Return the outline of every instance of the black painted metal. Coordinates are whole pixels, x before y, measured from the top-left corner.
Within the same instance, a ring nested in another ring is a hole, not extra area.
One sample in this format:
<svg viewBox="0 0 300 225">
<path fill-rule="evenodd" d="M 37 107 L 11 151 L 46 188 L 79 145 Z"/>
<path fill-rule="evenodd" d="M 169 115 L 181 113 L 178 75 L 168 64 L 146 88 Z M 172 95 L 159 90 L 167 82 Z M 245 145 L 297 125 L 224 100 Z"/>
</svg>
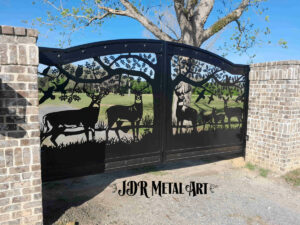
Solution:
<svg viewBox="0 0 300 225">
<path fill-rule="evenodd" d="M 243 155 L 245 158 L 246 141 L 248 141 L 247 130 L 247 126 L 248 110 L 249 92 L 249 75 L 250 69 L 249 65 L 247 69 L 246 67 L 245 76 L 245 87 L 244 94 L 245 92 L 244 107 L 244 112 L 243 123 L 244 127 L 243 132 Z"/>
<path fill-rule="evenodd" d="M 88 44 L 65 49 L 39 47 L 40 64 L 45 65 L 40 80 L 44 87 L 40 86 L 40 104 L 49 103 L 55 98 L 67 103 L 64 105 L 75 107 L 76 100 L 81 104 L 79 109 L 65 110 L 53 109 L 54 113 L 47 112 L 43 115 L 42 128 L 41 132 L 42 136 L 42 173 L 43 181 L 52 180 L 101 172 L 109 170 L 149 165 L 182 159 L 236 153 L 243 154 L 245 142 L 248 96 L 248 80 L 249 66 L 234 64 L 219 56 L 207 51 L 187 45 L 157 40 L 132 39 L 107 41 Z M 192 101 L 190 105 L 185 104 L 186 94 L 191 91 L 198 95 L 196 102 Z M 122 103 L 104 102 L 110 92 L 110 98 L 119 99 Z M 175 110 L 178 123 L 172 121 L 172 110 Z M 182 88 L 186 81 L 189 85 L 189 91 Z M 131 89 L 133 93 L 129 98 L 125 92 Z M 207 119 L 210 126 L 204 127 Z M 147 96 L 144 90 L 151 91 Z M 172 109 L 173 100 L 176 108 Z M 178 100 L 173 99 L 176 93 Z M 128 84 L 136 84 L 135 88 Z M 185 74 L 184 69 L 190 72 Z M 89 105 L 84 105 L 87 100 Z M 120 94 L 119 98 L 114 94 Z"/>
</svg>

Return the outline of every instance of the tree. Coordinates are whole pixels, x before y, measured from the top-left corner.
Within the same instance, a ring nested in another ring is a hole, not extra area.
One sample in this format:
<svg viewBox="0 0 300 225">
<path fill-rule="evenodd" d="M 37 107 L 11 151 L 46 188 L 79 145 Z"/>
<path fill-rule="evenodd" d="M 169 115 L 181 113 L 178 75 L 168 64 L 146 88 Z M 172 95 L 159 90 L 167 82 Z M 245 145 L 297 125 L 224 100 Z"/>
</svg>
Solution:
<svg viewBox="0 0 300 225">
<path fill-rule="evenodd" d="M 258 42 L 258 38 L 259 32 L 266 35 L 270 33 L 268 26 L 262 30 L 257 28 L 250 19 L 246 17 L 247 13 L 250 9 L 254 9 L 258 14 L 263 14 L 266 10 L 262 4 L 265 0 L 192 0 L 166 0 L 163 5 L 159 0 L 154 1 L 104 0 L 85 0 L 68 2 L 61 0 L 42 0 L 51 7 L 51 11 L 47 12 L 47 18 L 36 18 L 39 23 L 53 27 L 62 26 L 72 32 L 84 28 L 91 26 L 100 27 L 105 20 L 118 16 L 128 17 L 137 21 L 141 24 L 157 38 L 163 40 L 187 44 L 197 47 L 201 47 L 208 40 L 230 25 L 233 31 L 229 41 L 224 44 L 224 49 L 233 51 L 240 54 L 245 53 Z M 182 90 L 188 90 L 188 85 L 193 85 L 197 87 L 203 87 L 203 83 L 188 82 L 184 73 L 177 72 L 178 78 L 172 83 L 180 86 Z M 186 71 L 191 67 L 191 63 L 187 64 L 188 59 L 182 57 L 177 59 L 174 65 L 181 68 L 177 70 Z M 148 82 L 152 81 L 144 74 L 134 72 L 134 76 L 140 76 Z M 173 95 L 173 119 L 176 119 L 174 114 L 177 100 L 177 96 Z M 96 62 L 109 72 L 110 75 L 114 71 L 106 67 L 99 61 Z M 218 74 L 210 75 L 202 76 L 206 81 L 206 78 L 212 79 Z M 190 92 L 185 96 L 188 104 L 190 100 Z M 268 22 L 268 15 L 264 18 Z M 283 45 L 287 44 L 282 41 Z M 129 71 L 122 71 L 126 73 Z M 212 13 L 214 9 L 215 13 Z"/>
<path fill-rule="evenodd" d="M 254 9 L 259 14 L 263 14 L 266 9 L 262 4 L 265 0 L 197 0 L 167 0 L 163 5 L 161 1 L 148 1 L 110 0 L 81 0 L 80 3 L 72 1 L 72 5 L 62 0 L 43 0 L 43 2 L 51 6 L 52 10 L 47 13 L 47 19 L 37 18 L 37 21 L 48 26 L 63 26 L 73 32 L 79 29 L 91 26 L 100 27 L 105 20 L 116 16 L 123 16 L 131 18 L 137 21 L 141 24 L 157 38 L 163 40 L 187 44 L 197 47 L 201 47 L 205 42 L 225 28 L 230 24 L 235 25 L 232 34 L 228 43 L 224 43 L 223 50 L 232 50 L 237 53 L 247 53 L 247 50 L 255 45 L 259 33 L 267 34 L 271 33 L 268 27 L 262 30 L 257 29 L 248 17 L 245 16 L 250 9 Z M 177 96 L 174 95 L 173 113 L 175 111 Z M 188 83 L 180 84 L 182 89 L 188 89 Z M 186 95 L 187 105 L 190 101 L 190 94 Z M 286 45 L 286 42 L 281 42 L 282 45 Z M 268 15 L 264 19 L 268 21 Z M 212 14 L 213 8 L 216 13 Z M 172 118 L 176 119 L 174 113 Z M 211 19 L 214 22 L 207 22 Z"/>
<path fill-rule="evenodd" d="M 37 18 L 37 21 L 43 24 L 51 26 L 57 26 L 61 25 L 65 28 L 69 27 L 71 31 L 94 25 L 98 27 L 107 19 L 117 16 L 122 16 L 129 17 L 139 22 L 157 38 L 163 40 L 182 43 L 198 47 L 201 47 L 203 43 L 216 34 L 231 23 L 235 23 L 235 31 L 232 35 L 232 46 L 237 51 L 244 52 L 255 44 L 259 30 L 255 28 L 250 19 L 243 15 L 247 13 L 250 9 L 254 9 L 258 14 L 263 14 L 266 10 L 261 3 L 268 0 L 230 0 L 226 1 L 222 0 L 166 0 L 164 4 L 159 0 L 146 2 L 148 1 L 110 0 L 90 0 L 72 1 L 72 5 L 63 0 L 43 0 L 43 2 L 51 6 L 52 10 L 47 12 L 47 18 Z M 170 15 L 176 17 L 177 25 L 170 24 Z M 268 35 L 269 30 L 267 27 L 260 31 Z M 208 23 L 211 16 L 214 21 L 209 26 Z M 212 14 L 213 8 L 217 12 Z M 270 17 L 266 16 L 266 22 Z"/>
</svg>

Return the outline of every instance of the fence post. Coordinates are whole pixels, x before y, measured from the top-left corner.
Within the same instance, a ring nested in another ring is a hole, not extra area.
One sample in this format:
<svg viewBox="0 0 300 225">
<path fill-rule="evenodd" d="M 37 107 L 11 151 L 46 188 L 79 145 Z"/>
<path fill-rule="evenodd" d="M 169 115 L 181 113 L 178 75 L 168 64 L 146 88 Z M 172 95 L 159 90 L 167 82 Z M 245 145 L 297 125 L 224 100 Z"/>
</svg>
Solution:
<svg viewBox="0 0 300 225">
<path fill-rule="evenodd" d="M 39 120 L 38 99 L 37 74 L 37 68 L 39 63 L 38 54 L 38 49 L 36 42 L 38 34 L 37 30 L 6 26 L 0 26 L 0 131 L 0 223 L 5 222 L 8 224 L 42 224 L 43 219 L 42 214 L 41 170 L 40 161 Z"/>
<path fill-rule="evenodd" d="M 282 61 L 280 62 L 272 62 L 256 64 L 251 65 L 249 79 L 250 81 L 249 104 L 247 132 L 249 139 L 246 144 L 246 161 L 254 163 L 261 167 L 273 170 L 279 172 L 286 172 L 300 167 L 300 76 L 300 61 Z"/>
</svg>

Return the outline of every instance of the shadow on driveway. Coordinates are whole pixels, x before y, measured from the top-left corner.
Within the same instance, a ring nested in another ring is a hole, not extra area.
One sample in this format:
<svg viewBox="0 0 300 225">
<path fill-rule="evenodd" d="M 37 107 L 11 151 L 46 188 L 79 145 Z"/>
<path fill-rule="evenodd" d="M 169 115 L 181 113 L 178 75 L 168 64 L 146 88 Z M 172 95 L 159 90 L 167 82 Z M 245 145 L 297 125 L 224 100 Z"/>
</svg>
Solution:
<svg viewBox="0 0 300 225">
<path fill-rule="evenodd" d="M 125 169 L 120 171 L 110 172 L 82 177 L 68 179 L 43 183 L 43 203 L 44 223 L 45 225 L 52 224 L 56 221 L 70 208 L 78 206 L 100 194 L 105 188 L 109 186 L 117 179 L 134 176 L 145 173 L 176 169 L 191 167 L 215 162 L 226 159 L 240 157 L 240 155 L 234 154 L 234 155 L 223 157 L 221 156 L 203 159 L 193 160 L 185 160 L 163 164 L 156 166 L 151 166 L 132 169 Z M 98 209 L 100 214 L 102 209 Z"/>
</svg>

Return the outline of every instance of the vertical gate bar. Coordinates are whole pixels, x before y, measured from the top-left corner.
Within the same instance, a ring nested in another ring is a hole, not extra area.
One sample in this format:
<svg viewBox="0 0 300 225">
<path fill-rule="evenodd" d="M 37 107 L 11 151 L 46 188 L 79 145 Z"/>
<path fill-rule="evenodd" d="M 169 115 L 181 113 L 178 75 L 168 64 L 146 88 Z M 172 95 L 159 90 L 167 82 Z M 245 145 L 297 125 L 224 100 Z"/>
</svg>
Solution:
<svg viewBox="0 0 300 225">
<path fill-rule="evenodd" d="M 243 156 L 245 159 L 246 150 L 247 132 L 247 123 L 248 113 L 249 89 L 249 77 L 250 69 L 249 65 L 246 69 L 245 78 L 245 92 L 244 109 L 244 117 L 243 121 L 244 125 L 243 135 Z"/>
<path fill-rule="evenodd" d="M 166 108 L 167 104 L 166 104 L 168 100 L 167 95 L 168 81 L 167 83 L 168 77 L 168 67 L 169 63 L 168 62 L 168 58 L 167 45 L 168 45 L 166 41 L 162 41 L 163 45 L 163 50 L 162 54 L 163 58 L 162 68 L 161 79 L 161 89 L 162 99 L 161 104 L 162 102 L 161 113 L 161 119 L 162 117 L 161 126 L 161 161 L 162 163 L 166 161 L 166 139 L 167 141 L 166 132 L 167 127 L 166 120 Z"/>
</svg>

